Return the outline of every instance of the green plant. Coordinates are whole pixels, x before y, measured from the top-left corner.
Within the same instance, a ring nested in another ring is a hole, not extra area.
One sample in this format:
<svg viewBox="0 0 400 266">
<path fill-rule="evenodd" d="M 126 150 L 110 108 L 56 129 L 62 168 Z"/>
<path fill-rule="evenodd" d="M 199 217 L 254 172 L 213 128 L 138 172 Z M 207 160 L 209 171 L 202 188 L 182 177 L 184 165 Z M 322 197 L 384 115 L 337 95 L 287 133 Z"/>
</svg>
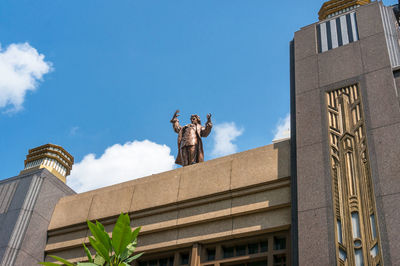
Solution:
<svg viewBox="0 0 400 266">
<path fill-rule="evenodd" d="M 50 255 L 51 257 L 67 266 L 114 266 L 128 266 L 131 262 L 140 257 L 144 253 L 133 255 L 137 244 L 137 237 L 141 227 L 139 227 L 132 231 L 130 225 L 130 219 L 128 214 L 123 214 L 121 213 L 112 232 L 112 237 L 111 239 L 100 222 L 96 221 L 96 225 L 90 221 L 86 221 L 93 237 L 89 237 L 90 245 L 95 249 L 96 253 L 94 258 L 84 243 L 83 246 L 89 262 L 78 262 L 77 265 L 59 257 Z M 57 266 L 61 265 L 51 262 L 40 262 L 39 264 L 50 266 Z"/>
</svg>

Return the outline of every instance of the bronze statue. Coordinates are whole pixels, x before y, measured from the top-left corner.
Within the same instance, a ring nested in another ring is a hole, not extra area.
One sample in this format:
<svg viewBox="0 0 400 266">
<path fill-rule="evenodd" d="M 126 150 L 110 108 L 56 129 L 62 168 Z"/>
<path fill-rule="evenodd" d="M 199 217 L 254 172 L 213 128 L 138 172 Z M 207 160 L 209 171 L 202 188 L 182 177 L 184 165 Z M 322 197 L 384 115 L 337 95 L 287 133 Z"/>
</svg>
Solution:
<svg viewBox="0 0 400 266">
<path fill-rule="evenodd" d="M 174 114 L 170 122 L 172 123 L 174 131 L 178 134 L 178 155 L 175 163 L 184 166 L 202 162 L 204 161 L 204 154 L 202 142 L 201 137 L 206 137 L 210 134 L 212 127 L 211 114 L 207 114 L 207 121 L 204 128 L 201 124 L 200 117 L 197 115 L 191 115 L 191 123 L 182 127 L 179 123 L 178 117 L 179 115 L 179 109 Z"/>
</svg>

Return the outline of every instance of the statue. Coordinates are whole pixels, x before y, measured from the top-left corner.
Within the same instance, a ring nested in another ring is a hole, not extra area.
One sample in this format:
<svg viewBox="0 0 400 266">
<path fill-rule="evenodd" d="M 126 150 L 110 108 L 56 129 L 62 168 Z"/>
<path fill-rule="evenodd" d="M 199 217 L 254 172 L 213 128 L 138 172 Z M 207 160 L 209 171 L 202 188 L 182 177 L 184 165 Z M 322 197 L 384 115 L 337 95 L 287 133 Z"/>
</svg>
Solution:
<svg viewBox="0 0 400 266">
<path fill-rule="evenodd" d="M 201 137 L 206 137 L 210 134 L 212 127 L 211 114 L 207 114 L 207 121 L 204 128 L 201 124 L 200 117 L 197 115 L 191 115 L 191 123 L 182 127 L 179 123 L 178 117 L 179 115 L 179 109 L 174 114 L 170 122 L 172 123 L 174 131 L 178 134 L 178 155 L 175 163 L 184 166 L 202 162 L 204 161 L 204 155 L 202 142 Z"/>
</svg>

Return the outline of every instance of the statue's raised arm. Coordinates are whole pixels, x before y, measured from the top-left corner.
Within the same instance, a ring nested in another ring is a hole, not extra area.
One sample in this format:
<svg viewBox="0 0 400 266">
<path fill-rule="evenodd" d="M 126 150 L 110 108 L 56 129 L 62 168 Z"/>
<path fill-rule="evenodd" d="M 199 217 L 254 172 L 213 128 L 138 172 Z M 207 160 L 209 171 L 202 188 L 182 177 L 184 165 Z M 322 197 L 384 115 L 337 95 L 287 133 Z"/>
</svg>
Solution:
<svg viewBox="0 0 400 266">
<path fill-rule="evenodd" d="M 181 126 L 180 126 L 178 118 L 180 110 L 176 110 L 173 116 L 173 117 L 170 122 L 172 123 L 173 128 L 176 133 L 179 133 L 181 129 Z"/>
<path fill-rule="evenodd" d="M 200 133 L 201 137 L 206 137 L 210 134 L 212 127 L 211 117 L 211 113 L 207 114 L 207 123 L 206 121 L 204 128 L 203 126 Z"/>
</svg>

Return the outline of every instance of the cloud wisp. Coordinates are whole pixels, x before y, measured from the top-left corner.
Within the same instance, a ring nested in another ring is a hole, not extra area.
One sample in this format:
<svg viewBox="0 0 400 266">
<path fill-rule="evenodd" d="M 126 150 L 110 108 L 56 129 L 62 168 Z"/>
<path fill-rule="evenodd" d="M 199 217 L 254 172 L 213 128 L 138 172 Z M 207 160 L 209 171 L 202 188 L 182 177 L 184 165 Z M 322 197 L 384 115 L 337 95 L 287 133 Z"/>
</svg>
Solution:
<svg viewBox="0 0 400 266">
<path fill-rule="evenodd" d="M 70 175 L 67 179 L 67 184 L 78 192 L 82 192 L 110 185 L 115 184 L 145 176 L 174 169 L 174 157 L 170 154 L 171 150 L 168 146 L 155 143 L 148 140 L 138 141 L 136 140 L 132 142 L 126 142 L 124 145 L 118 144 L 108 147 L 100 157 L 96 158 L 95 154 L 87 154 L 82 160 L 74 165 Z"/>
<path fill-rule="evenodd" d="M 223 156 L 231 154 L 237 152 L 237 145 L 233 143 L 239 136 L 243 134 L 244 130 L 243 128 L 238 128 L 234 122 L 225 122 L 225 123 L 214 125 L 214 147 L 211 154 L 215 157 Z"/>
<path fill-rule="evenodd" d="M 75 136 L 80 128 L 79 126 L 74 126 L 70 128 L 69 133 L 70 136 Z"/>
<path fill-rule="evenodd" d="M 286 114 L 288 115 L 283 119 L 279 119 L 279 121 L 274 132 L 275 134 L 273 140 L 274 141 L 281 139 L 290 138 L 290 114 Z"/>
<path fill-rule="evenodd" d="M 44 61 L 44 55 L 38 53 L 38 51 L 27 43 L 21 44 L 11 44 L 4 50 L 0 47 L 0 108 L 9 108 L 4 112 L 16 112 L 22 109 L 25 96 L 28 91 L 33 91 L 37 89 L 39 83 L 42 79 L 42 77 L 52 69 L 52 63 Z"/>
</svg>

